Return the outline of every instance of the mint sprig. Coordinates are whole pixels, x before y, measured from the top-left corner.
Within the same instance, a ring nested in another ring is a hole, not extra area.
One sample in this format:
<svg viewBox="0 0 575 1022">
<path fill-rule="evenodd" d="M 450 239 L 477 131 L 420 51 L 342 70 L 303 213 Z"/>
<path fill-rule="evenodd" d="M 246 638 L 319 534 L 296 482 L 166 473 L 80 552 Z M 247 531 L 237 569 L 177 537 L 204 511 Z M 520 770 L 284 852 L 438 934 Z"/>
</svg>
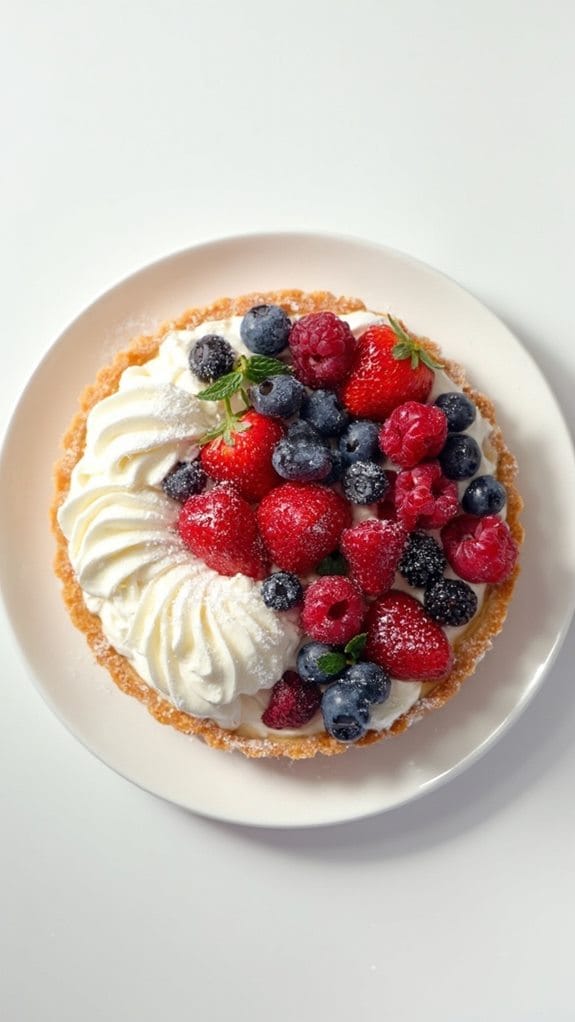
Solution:
<svg viewBox="0 0 575 1022">
<path fill-rule="evenodd" d="M 440 369 L 444 368 L 443 364 L 434 358 L 419 341 L 409 335 L 398 320 L 388 313 L 387 316 L 389 323 L 395 335 L 398 339 L 392 350 L 393 357 L 397 360 L 404 360 L 409 358 L 411 361 L 411 368 L 415 371 L 419 366 L 420 362 L 424 364 L 432 370 Z"/>
<path fill-rule="evenodd" d="M 235 442 L 234 436 L 250 428 L 250 423 L 242 420 L 250 405 L 246 389 L 248 383 L 260 383 L 273 376 L 288 374 L 292 372 L 291 367 L 276 359 L 265 356 L 256 355 L 251 357 L 241 356 L 231 372 L 220 377 L 195 396 L 202 401 L 224 401 L 225 415 L 223 421 L 201 436 L 198 441 L 201 446 L 214 441 L 225 443 L 229 446 L 234 446 Z M 244 402 L 244 409 L 237 414 L 232 411 L 230 400 L 232 396 L 239 392 Z"/>
<path fill-rule="evenodd" d="M 321 671 L 330 677 L 334 677 L 342 673 L 345 668 L 354 664 L 358 661 L 364 651 L 367 640 L 367 633 L 360 633 L 352 638 L 346 645 L 343 652 L 333 651 L 325 654 L 318 658 L 317 664 Z"/>
</svg>

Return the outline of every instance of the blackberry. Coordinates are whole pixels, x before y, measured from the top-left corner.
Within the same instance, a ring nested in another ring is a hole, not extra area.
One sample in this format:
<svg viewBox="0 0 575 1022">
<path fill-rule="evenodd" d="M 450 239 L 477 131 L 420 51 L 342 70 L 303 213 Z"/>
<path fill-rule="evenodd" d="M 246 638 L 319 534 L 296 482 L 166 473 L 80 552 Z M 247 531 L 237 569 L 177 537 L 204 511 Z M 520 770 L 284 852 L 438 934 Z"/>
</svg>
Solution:
<svg viewBox="0 0 575 1022">
<path fill-rule="evenodd" d="M 385 470 L 380 466 L 372 462 L 356 461 L 345 470 L 342 481 L 344 493 L 348 501 L 355 504 L 371 504 L 381 499 L 390 486 Z"/>
<path fill-rule="evenodd" d="M 449 432 L 461 432 L 468 428 L 475 421 L 476 415 L 476 408 L 472 401 L 465 395 L 459 392 L 450 392 L 439 395 L 434 404 L 443 411 L 446 417 Z"/>
<path fill-rule="evenodd" d="M 406 546 L 398 566 L 399 571 L 412 587 L 427 587 L 441 576 L 446 566 L 446 559 L 440 546 L 432 536 L 422 531 L 416 531 L 409 535 Z"/>
<path fill-rule="evenodd" d="M 262 304 L 251 308 L 243 317 L 240 327 L 240 335 L 243 342 L 249 350 L 257 354 L 275 356 L 286 347 L 291 331 L 291 321 L 285 312 L 278 306 Z"/>
<path fill-rule="evenodd" d="M 185 503 L 190 497 L 203 491 L 207 481 L 207 475 L 198 460 L 188 462 L 178 462 L 167 474 L 162 481 L 162 487 L 167 496 L 181 503 Z"/>
<path fill-rule="evenodd" d="M 424 608 L 431 618 L 441 625 L 460 626 L 470 621 L 477 611 L 478 602 L 476 594 L 468 584 L 461 580 L 442 578 L 433 583 L 424 593 Z"/>
<path fill-rule="evenodd" d="M 323 389 L 319 389 L 306 394 L 303 400 L 301 408 L 301 418 L 312 424 L 323 437 L 332 437 L 339 436 L 348 424 L 349 416 L 342 406 L 335 392 Z"/>
<path fill-rule="evenodd" d="M 212 382 L 222 376 L 231 372 L 235 362 L 235 355 L 229 343 L 222 337 L 218 335 L 205 335 L 196 342 L 189 354 L 189 368 L 203 382 Z"/>
<path fill-rule="evenodd" d="M 303 597 L 303 588 L 297 576 L 293 573 L 280 571 L 269 576 L 262 582 L 262 595 L 263 601 L 268 608 L 278 611 L 286 611 L 300 603 Z"/>
</svg>

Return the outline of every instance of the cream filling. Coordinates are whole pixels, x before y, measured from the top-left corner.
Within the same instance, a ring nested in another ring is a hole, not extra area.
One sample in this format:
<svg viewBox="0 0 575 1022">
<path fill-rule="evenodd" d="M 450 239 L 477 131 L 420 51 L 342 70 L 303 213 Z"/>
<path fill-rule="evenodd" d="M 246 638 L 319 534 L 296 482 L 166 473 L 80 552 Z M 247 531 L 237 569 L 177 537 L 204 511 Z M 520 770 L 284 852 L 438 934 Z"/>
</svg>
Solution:
<svg viewBox="0 0 575 1022">
<path fill-rule="evenodd" d="M 161 481 L 174 463 L 194 453 L 198 437 L 219 420 L 218 404 L 199 401 L 195 395 L 205 386 L 188 371 L 188 353 L 197 339 L 211 332 L 224 336 L 239 354 L 250 354 L 240 339 L 241 316 L 202 324 L 193 330 L 172 331 L 165 337 L 155 358 L 123 371 L 117 391 L 97 404 L 88 415 L 85 452 L 73 470 L 69 494 L 57 515 L 69 547 L 69 556 L 89 610 L 100 617 L 106 640 L 131 663 L 137 673 L 181 710 L 253 736 L 277 735 L 262 724 L 261 715 L 267 704 L 269 687 L 287 670 L 294 668 L 302 636 L 295 613 L 278 614 L 268 609 L 261 599 L 260 584 L 242 575 L 222 577 L 186 550 L 175 528 L 179 508 L 162 493 Z M 421 683 L 394 680 L 388 701 L 372 708 L 370 727 L 385 730 L 419 699 Z M 484 454 L 477 475 L 493 472 L 495 466 L 487 443 L 492 428 L 479 414 L 469 430 Z M 343 316 L 356 336 L 383 317 L 362 311 Z M 460 389 L 441 369 L 435 375 L 432 399 L 444 392 Z M 282 735 L 314 734 L 324 729 L 320 713 L 305 727 Z M 355 520 L 375 515 L 374 508 L 354 508 Z M 395 586 L 418 594 L 397 574 Z M 481 605 L 486 587 L 473 585 Z M 450 642 L 463 630 L 447 628 Z M 459 484 L 461 493 L 469 480 Z"/>
</svg>

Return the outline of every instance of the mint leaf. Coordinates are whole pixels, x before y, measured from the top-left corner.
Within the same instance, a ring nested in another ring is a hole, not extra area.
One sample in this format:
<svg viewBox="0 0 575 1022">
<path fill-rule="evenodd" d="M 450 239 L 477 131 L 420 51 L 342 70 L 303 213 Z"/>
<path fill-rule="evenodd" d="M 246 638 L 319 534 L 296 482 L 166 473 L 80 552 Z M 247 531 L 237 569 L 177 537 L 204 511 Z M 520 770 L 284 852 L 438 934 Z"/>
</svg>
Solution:
<svg viewBox="0 0 575 1022">
<path fill-rule="evenodd" d="M 345 653 L 355 662 L 362 654 L 365 648 L 367 640 L 367 633 L 360 633 L 351 639 L 344 648 Z"/>
<path fill-rule="evenodd" d="M 315 570 L 320 576 L 341 575 L 348 575 L 348 564 L 345 558 L 338 550 L 324 557 Z"/>
<path fill-rule="evenodd" d="M 331 676 L 335 676 L 345 669 L 347 664 L 346 657 L 341 653 L 331 652 L 325 654 L 318 658 L 317 665 L 324 674 Z"/>
<path fill-rule="evenodd" d="M 199 400 L 216 401 L 229 397 L 238 391 L 242 385 L 243 381 L 243 373 L 238 371 L 234 371 L 221 377 L 205 389 L 196 395 Z"/>
<path fill-rule="evenodd" d="M 265 356 L 256 355 L 247 359 L 244 370 L 245 377 L 250 381 L 254 383 L 259 383 L 268 378 L 277 375 L 290 374 L 292 371 L 291 367 L 277 359 Z"/>
</svg>

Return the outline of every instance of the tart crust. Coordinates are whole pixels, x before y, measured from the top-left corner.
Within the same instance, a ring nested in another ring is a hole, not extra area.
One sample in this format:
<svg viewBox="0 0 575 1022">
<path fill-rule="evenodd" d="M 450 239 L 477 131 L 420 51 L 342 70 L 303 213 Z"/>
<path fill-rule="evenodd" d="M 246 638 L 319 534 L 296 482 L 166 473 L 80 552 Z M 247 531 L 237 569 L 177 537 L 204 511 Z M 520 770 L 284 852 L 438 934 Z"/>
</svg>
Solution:
<svg viewBox="0 0 575 1022">
<path fill-rule="evenodd" d="M 113 680 L 123 692 L 140 700 L 160 723 L 174 727 L 180 732 L 199 736 L 210 746 L 230 751 L 237 750 L 251 758 L 284 756 L 293 759 L 307 759 L 319 754 L 334 755 L 346 752 L 351 746 L 337 741 L 324 732 L 298 737 L 269 736 L 264 738 L 249 737 L 224 729 L 210 720 L 197 718 L 179 710 L 140 678 L 126 659 L 115 651 L 103 634 L 99 617 L 89 612 L 69 559 L 67 542 L 58 524 L 57 511 L 69 492 L 71 472 L 84 451 L 87 415 L 93 406 L 116 390 L 121 374 L 128 366 L 142 364 L 155 356 L 164 337 L 170 330 L 192 328 L 205 321 L 242 315 L 255 304 L 278 304 L 291 316 L 327 310 L 342 315 L 367 308 L 361 300 L 320 291 L 308 293 L 297 290 L 279 290 L 219 300 L 202 308 L 191 308 L 176 320 L 165 322 L 153 336 L 141 336 L 98 373 L 95 383 L 86 388 L 80 398 L 80 408 L 63 438 L 64 454 L 56 464 L 54 474 L 55 491 L 50 516 L 57 547 L 54 568 L 62 583 L 63 598 L 75 627 L 83 632 L 97 661 L 107 669 Z M 449 675 L 439 682 L 424 683 L 421 696 L 411 709 L 384 731 L 370 730 L 354 747 L 363 747 L 401 733 L 426 714 L 443 706 L 472 674 L 503 625 L 519 571 L 517 566 L 512 576 L 503 583 L 487 587 L 481 611 L 454 644 L 454 665 Z M 517 465 L 514 457 L 506 446 L 491 401 L 468 384 L 463 367 L 446 360 L 445 371 L 473 400 L 483 416 L 493 427 L 489 442 L 497 456 L 497 477 L 507 488 L 507 523 L 516 542 L 521 545 L 525 533 L 519 520 L 523 503 L 516 486 Z M 418 338 L 432 354 L 440 356 L 440 348 L 426 338 Z"/>
</svg>

